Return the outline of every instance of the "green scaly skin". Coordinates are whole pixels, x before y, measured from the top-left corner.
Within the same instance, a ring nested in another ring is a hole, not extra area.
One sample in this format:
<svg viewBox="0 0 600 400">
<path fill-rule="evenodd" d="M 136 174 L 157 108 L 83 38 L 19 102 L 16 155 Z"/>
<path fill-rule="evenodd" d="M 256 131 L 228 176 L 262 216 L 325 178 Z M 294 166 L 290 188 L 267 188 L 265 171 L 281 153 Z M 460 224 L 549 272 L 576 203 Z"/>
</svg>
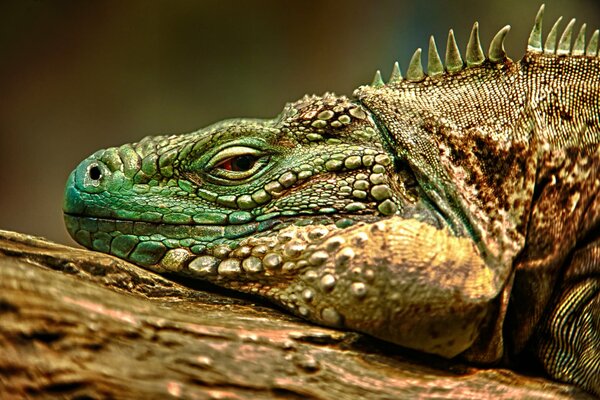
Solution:
<svg viewBox="0 0 600 400">
<path fill-rule="evenodd" d="M 421 66 L 420 49 L 414 55 L 404 80 L 396 64 L 389 83 L 385 85 L 378 72 L 372 85 L 358 88 L 353 99 L 332 95 L 306 97 L 289 105 L 273 120 L 231 119 L 189 134 L 147 137 L 138 142 L 96 152 L 75 168 L 67 183 L 64 207 L 66 225 L 72 237 L 87 248 L 111 254 L 159 272 L 174 272 L 270 299 L 302 317 L 320 324 L 360 331 L 416 350 L 481 363 L 514 363 L 523 358 L 535 356 L 551 376 L 600 395 L 600 151 L 600 59 L 597 54 L 598 32 L 586 43 L 582 30 L 571 46 L 571 23 L 556 45 L 557 29 L 551 31 L 543 49 L 541 31 L 543 7 L 537 17 L 526 55 L 517 63 L 506 57 L 502 42 L 509 28 L 503 28 L 493 40 L 486 58 L 480 47 L 477 23 L 473 28 L 464 63 L 451 32 L 444 67 L 432 38 L 427 75 Z"/>
</svg>

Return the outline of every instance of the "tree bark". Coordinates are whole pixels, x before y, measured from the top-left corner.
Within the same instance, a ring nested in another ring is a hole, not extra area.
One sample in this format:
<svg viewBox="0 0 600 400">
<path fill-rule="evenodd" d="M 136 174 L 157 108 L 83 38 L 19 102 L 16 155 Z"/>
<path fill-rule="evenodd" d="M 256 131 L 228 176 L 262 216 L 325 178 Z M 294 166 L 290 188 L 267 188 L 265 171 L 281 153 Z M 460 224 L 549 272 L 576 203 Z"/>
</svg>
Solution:
<svg viewBox="0 0 600 400">
<path fill-rule="evenodd" d="M 575 387 L 554 382 L 541 377 L 524 376 L 505 369 L 481 369 L 417 353 L 355 333 L 338 331 L 312 325 L 259 301 L 196 282 L 175 282 L 110 256 L 60 245 L 19 233 L 0 231 L 0 398 L 164 398 L 235 399 L 292 398 L 333 399 L 447 398 L 500 399 L 533 398 L 549 399 L 594 398 Z"/>
</svg>

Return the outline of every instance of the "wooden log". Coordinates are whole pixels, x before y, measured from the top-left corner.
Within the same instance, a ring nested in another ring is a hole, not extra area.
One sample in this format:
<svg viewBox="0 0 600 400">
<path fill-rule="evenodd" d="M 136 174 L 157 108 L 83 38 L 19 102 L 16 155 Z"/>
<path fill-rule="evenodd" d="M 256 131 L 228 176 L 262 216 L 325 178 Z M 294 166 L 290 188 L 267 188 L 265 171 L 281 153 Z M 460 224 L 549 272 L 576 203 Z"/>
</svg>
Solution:
<svg viewBox="0 0 600 400">
<path fill-rule="evenodd" d="M 417 353 L 352 332 L 344 332 L 315 326 L 287 314 L 268 304 L 197 282 L 175 282 L 110 256 L 56 244 L 20 233 L 0 231 L 0 398 L 129 398 L 268 399 L 272 398 L 351 399 L 419 398 L 424 399 L 509 399 L 528 398 L 551 399 L 594 398 L 579 389 L 540 377 L 520 375 L 505 369 L 482 369 Z"/>
</svg>

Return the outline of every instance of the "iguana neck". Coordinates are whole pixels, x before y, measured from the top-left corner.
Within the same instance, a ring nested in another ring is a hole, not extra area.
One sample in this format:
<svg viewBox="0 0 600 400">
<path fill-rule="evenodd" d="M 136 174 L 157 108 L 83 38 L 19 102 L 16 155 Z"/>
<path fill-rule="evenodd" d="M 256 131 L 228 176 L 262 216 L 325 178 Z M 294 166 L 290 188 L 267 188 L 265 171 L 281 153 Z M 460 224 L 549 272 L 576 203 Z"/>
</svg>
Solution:
<svg viewBox="0 0 600 400">
<path fill-rule="evenodd" d="M 532 128 L 522 110 L 526 94 L 515 84 L 521 76 L 519 65 L 507 60 L 502 64 L 485 63 L 475 68 L 470 68 L 458 73 L 426 78 L 418 82 L 403 81 L 381 87 L 363 86 L 354 93 L 366 107 L 381 120 L 398 144 L 396 156 L 410 165 L 425 191 L 454 220 L 460 221 L 479 244 L 483 253 L 503 263 L 510 263 L 523 244 L 528 205 L 535 177 L 535 162 L 530 144 Z"/>
<path fill-rule="evenodd" d="M 424 190 L 452 220 L 461 220 L 475 239 L 481 244 L 481 250 L 492 258 L 509 264 L 523 247 L 535 184 L 538 161 L 541 155 L 550 150 L 580 146 L 595 142 L 600 128 L 598 102 L 600 95 L 600 78 L 590 85 L 589 80 L 573 81 L 572 76 L 599 75 L 600 59 L 588 57 L 568 57 L 528 52 L 520 62 L 506 58 L 501 62 L 485 62 L 459 71 L 430 77 L 424 76 L 417 81 L 401 80 L 385 85 L 362 86 L 354 94 L 379 119 L 397 144 L 396 156 L 411 167 Z M 577 99 L 577 104 L 570 103 L 567 99 Z M 583 132 L 572 136 L 571 132 Z"/>
</svg>

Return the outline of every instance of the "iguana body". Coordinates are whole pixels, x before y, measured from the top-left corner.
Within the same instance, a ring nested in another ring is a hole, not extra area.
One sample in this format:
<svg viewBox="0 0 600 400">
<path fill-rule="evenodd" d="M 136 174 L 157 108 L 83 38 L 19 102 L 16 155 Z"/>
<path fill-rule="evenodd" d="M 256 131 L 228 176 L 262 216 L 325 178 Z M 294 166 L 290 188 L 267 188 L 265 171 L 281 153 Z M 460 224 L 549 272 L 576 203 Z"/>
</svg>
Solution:
<svg viewBox="0 0 600 400">
<path fill-rule="evenodd" d="M 415 53 L 405 80 L 396 65 L 389 84 L 384 85 L 378 73 L 373 85 L 358 88 L 353 100 L 333 95 L 307 97 L 287 105 L 280 116 L 272 120 L 235 119 L 190 134 L 148 137 L 139 142 L 99 151 L 82 162 L 68 180 L 64 207 L 66 224 L 72 236 L 84 246 L 121 257 L 148 268 L 205 279 L 226 287 L 263 296 L 303 317 L 321 324 L 357 330 L 404 346 L 448 357 L 459 356 L 479 363 L 512 362 L 523 354 L 535 355 L 550 375 L 600 395 L 600 116 L 600 59 L 597 54 L 597 31 L 585 49 L 584 28 L 571 47 L 571 22 L 556 45 L 556 25 L 541 49 L 541 9 L 524 59 L 515 63 L 503 51 L 504 27 L 492 42 L 487 59 L 482 53 L 475 24 L 463 63 L 451 31 L 444 68 L 431 41 L 427 76 L 421 68 L 420 49 Z"/>
</svg>

